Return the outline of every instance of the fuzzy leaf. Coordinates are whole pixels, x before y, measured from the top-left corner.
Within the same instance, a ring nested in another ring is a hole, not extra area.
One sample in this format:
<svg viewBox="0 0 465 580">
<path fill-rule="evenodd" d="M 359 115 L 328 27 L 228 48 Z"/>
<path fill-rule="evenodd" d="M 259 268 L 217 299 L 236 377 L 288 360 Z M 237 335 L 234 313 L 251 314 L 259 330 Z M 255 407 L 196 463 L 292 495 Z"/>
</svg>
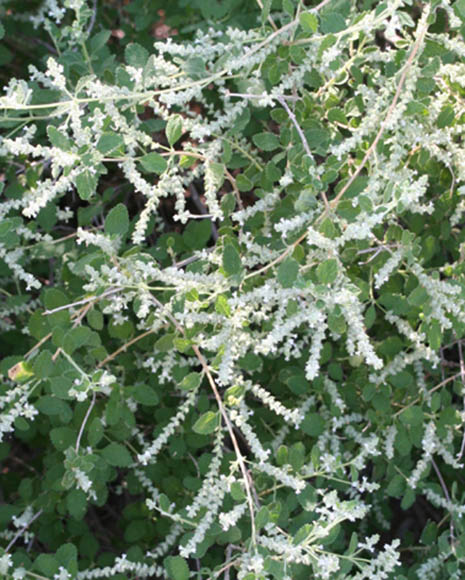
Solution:
<svg viewBox="0 0 465 580">
<path fill-rule="evenodd" d="M 168 165 L 166 160 L 160 155 L 154 152 L 150 152 L 139 159 L 139 160 L 144 169 L 149 172 L 158 174 L 159 175 L 165 171 Z"/>
<path fill-rule="evenodd" d="M 178 141 L 182 134 L 182 117 L 179 115 L 175 115 L 170 117 L 167 123 L 166 128 L 166 134 L 169 145 L 172 146 Z"/>
<path fill-rule="evenodd" d="M 182 381 L 180 382 L 179 387 L 180 388 L 187 391 L 196 389 L 200 386 L 202 379 L 202 374 L 193 372 L 184 377 Z"/>
<path fill-rule="evenodd" d="M 240 255 L 235 246 L 231 243 L 227 243 L 224 248 L 223 253 L 223 268 L 227 274 L 232 276 L 237 275 L 241 272 L 242 268 L 241 260 Z"/>
<path fill-rule="evenodd" d="M 186 560 L 179 556 L 168 556 L 164 561 L 164 566 L 166 571 L 168 575 L 171 580 L 188 580 L 190 575 L 188 566 Z"/>
<path fill-rule="evenodd" d="M 199 417 L 199 419 L 194 423 L 193 427 L 193 431 L 199 434 L 204 435 L 210 434 L 214 432 L 219 425 L 219 416 L 218 412 L 208 411 Z"/>
<path fill-rule="evenodd" d="M 294 259 L 289 257 L 282 262 L 279 266 L 277 276 L 278 281 L 284 288 L 288 288 L 292 287 L 297 277 L 299 270 L 299 266 L 298 262 Z"/>
<path fill-rule="evenodd" d="M 128 467 L 132 462 L 132 458 L 129 452 L 126 447 L 120 444 L 116 443 L 111 443 L 101 451 L 102 455 L 105 460 L 111 465 L 117 467 Z"/>
<path fill-rule="evenodd" d="M 299 19 L 300 24 L 304 30 L 312 33 L 316 33 L 318 29 L 318 21 L 317 17 L 314 13 L 310 12 L 304 12 L 300 14 Z"/>
<path fill-rule="evenodd" d="M 317 271 L 317 276 L 320 283 L 325 284 L 329 284 L 333 283 L 336 279 L 338 274 L 338 264 L 336 259 L 330 259 L 323 262 L 318 266 Z"/>
<path fill-rule="evenodd" d="M 83 200 L 89 200 L 95 192 L 97 187 L 98 180 L 97 176 L 86 169 L 78 175 L 75 180 L 76 187 L 80 198 Z"/>
<path fill-rule="evenodd" d="M 267 151 L 272 151 L 278 148 L 280 144 L 278 137 L 274 134 L 269 132 L 264 132 L 262 133 L 258 133 L 254 135 L 252 139 L 254 143 L 260 150 Z"/>
<path fill-rule="evenodd" d="M 123 236 L 127 231 L 129 227 L 129 218 L 128 211 L 125 205 L 121 203 L 110 210 L 105 220 L 105 224 L 104 229 L 105 233 L 111 235 L 118 235 Z"/>
</svg>

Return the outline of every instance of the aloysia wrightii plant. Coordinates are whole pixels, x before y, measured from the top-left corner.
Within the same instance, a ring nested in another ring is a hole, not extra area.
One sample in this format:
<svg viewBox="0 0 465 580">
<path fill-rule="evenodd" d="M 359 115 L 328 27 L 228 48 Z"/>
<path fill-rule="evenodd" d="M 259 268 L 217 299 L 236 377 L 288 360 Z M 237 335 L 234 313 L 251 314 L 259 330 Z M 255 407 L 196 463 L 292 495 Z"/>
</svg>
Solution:
<svg viewBox="0 0 465 580">
<path fill-rule="evenodd" d="M 0 572 L 7 578 L 228 579 L 459 579 L 465 568 L 463 465 L 465 450 L 465 371 L 461 345 L 465 332 L 464 235 L 465 3 L 354 0 L 225 2 L 97 2 L 45 0 L 41 5 L 0 2 L 4 91 L 0 97 L 1 222 L 0 231 L 2 483 Z M 19 52 L 18 43 L 25 32 L 32 41 Z"/>
</svg>

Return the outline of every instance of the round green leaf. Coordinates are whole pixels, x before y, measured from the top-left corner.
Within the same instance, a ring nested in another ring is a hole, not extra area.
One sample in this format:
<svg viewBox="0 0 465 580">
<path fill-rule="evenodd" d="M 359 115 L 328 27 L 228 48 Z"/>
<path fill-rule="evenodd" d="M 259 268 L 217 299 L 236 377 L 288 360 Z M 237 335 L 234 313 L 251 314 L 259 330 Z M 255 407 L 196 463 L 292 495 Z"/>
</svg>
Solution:
<svg viewBox="0 0 465 580">
<path fill-rule="evenodd" d="M 179 556 L 168 556 L 164 561 L 164 565 L 165 569 L 169 576 L 170 580 L 189 580 L 189 568 L 187 564 L 186 560 Z"/>
<path fill-rule="evenodd" d="M 208 411 L 202 415 L 198 419 L 193 426 L 193 431 L 199 434 L 204 435 L 213 433 L 219 425 L 219 412 Z"/>
<path fill-rule="evenodd" d="M 105 233 L 107 234 L 124 235 L 127 231 L 129 227 L 129 217 L 127 208 L 121 203 L 113 208 L 108 214 L 105 220 Z"/>
<path fill-rule="evenodd" d="M 126 447 L 120 444 L 116 443 L 111 443 L 101 451 L 102 457 L 111 465 L 117 467 L 128 467 L 132 462 L 132 458 L 129 452 Z"/>
</svg>

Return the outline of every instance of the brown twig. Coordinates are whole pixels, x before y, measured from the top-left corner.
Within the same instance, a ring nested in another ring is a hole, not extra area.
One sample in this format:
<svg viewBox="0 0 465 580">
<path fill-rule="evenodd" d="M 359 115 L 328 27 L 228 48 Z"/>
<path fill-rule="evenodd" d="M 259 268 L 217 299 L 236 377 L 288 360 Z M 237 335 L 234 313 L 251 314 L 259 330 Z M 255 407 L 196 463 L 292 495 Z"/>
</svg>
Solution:
<svg viewBox="0 0 465 580">
<path fill-rule="evenodd" d="M 118 354 L 127 350 L 127 348 L 131 346 L 140 340 L 155 332 L 151 329 L 135 337 L 120 347 L 115 351 L 109 355 L 103 360 L 97 364 L 97 368 L 100 368 L 118 356 Z"/>
</svg>

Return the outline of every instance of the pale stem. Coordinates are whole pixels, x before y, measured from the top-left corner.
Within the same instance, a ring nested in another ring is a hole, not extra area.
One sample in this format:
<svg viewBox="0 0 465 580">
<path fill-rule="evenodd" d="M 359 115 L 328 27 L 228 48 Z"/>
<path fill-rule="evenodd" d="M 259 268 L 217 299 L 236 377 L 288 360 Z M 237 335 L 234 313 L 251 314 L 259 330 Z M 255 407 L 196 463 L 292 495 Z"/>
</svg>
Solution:
<svg viewBox="0 0 465 580">
<path fill-rule="evenodd" d="M 254 505 L 246 466 L 235 435 L 234 430 L 224 406 L 208 364 L 205 358 L 197 345 L 191 345 L 192 348 L 203 369 L 217 402 L 219 410 L 224 420 L 235 451 L 242 475 L 246 492 L 251 521 L 251 534 L 253 546 L 256 546 L 256 530 L 254 514 Z M 178 331 L 185 337 L 185 331 L 180 324 L 156 297 L 152 296 L 152 300 L 159 308 L 170 320 Z"/>
<path fill-rule="evenodd" d="M 80 444 L 81 439 L 87 422 L 91 412 L 95 404 L 96 400 L 96 393 L 94 392 L 92 396 L 92 400 L 87 410 L 80 428 L 76 442 L 75 448 L 76 452 L 78 452 Z"/>
</svg>

